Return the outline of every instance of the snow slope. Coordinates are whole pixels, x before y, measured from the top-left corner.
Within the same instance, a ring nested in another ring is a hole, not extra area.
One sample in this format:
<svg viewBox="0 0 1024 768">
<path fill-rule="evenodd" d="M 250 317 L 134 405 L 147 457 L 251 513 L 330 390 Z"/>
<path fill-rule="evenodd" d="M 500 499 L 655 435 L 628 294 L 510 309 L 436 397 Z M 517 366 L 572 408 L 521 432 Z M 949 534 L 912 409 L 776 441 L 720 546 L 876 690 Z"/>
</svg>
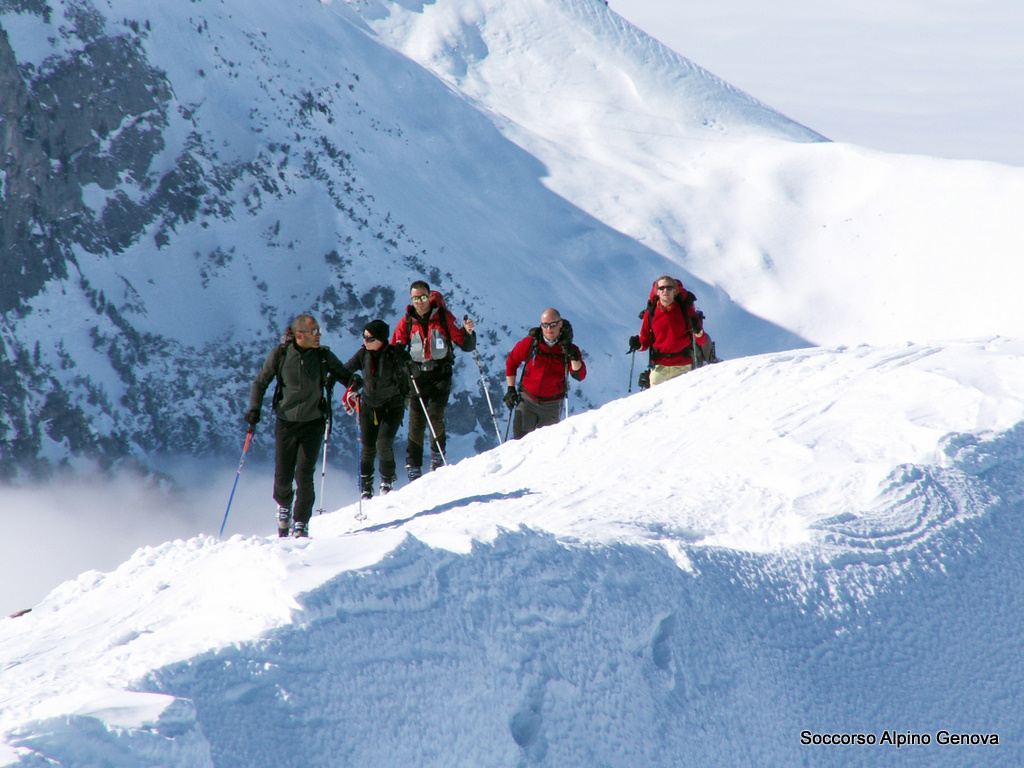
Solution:
<svg viewBox="0 0 1024 768">
<path fill-rule="evenodd" d="M 667 257 L 706 302 L 711 285 L 747 310 L 817 344 L 894 343 L 999 334 L 1021 335 L 1024 319 L 1016 310 L 1015 285 L 1021 280 L 1019 250 L 1024 224 L 1016 213 L 1024 199 L 1024 170 L 995 164 L 887 154 L 849 145 L 817 142 L 819 135 L 792 123 L 632 27 L 597 0 L 501 1 L 497 0 L 439 0 L 435 3 L 370 2 L 383 18 L 370 21 L 386 41 L 425 66 L 481 107 L 505 135 L 545 163 L 547 186 L 588 213 Z M 744 329 L 715 304 L 711 316 L 738 354 L 748 354 Z"/>
<path fill-rule="evenodd" d="M 355 506 L 314 519 L 308 542 L 236 535 L 223 542 L 206 536 L 144 549 L 111 573 L 90 572 L 60 587 L 28 615 L 0 622 L 0 721 L 9 765 L 219 765 L 707 765 L 1017 765 L 1024 754 L 1020 721 L 1022 601 L 1021 466 L 1024 455 L 1024 342 L 995 338 L 961 343 L 806 350 L 727 362 L 623 399 L 429 475 L 412 485 L 365 504 L 366 522 L 354 521 Z M 828 747 L 801 744 L 801 731 L 871 734 L 874 746 Z M 944 746 L 941 731 L 998 739 L 997 745 Z M 895 734 L 932 742 L 898 748 L 884 741 Z"/>
</svg>

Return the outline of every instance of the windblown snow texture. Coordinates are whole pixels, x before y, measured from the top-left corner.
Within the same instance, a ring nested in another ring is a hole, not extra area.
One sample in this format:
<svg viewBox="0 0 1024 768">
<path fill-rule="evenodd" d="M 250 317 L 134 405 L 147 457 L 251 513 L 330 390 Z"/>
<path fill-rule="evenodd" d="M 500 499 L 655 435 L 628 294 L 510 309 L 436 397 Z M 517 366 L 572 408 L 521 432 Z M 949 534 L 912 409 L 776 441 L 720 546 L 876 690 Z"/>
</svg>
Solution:
<svg viewBox="0 0 1024 768">
<path fill-rule="evenodd" d="M 702 766 L 706 764 L 852 766 L 1018 766 L 1024 734 L 1016 713 L 1024 678 L 1019 642 L 1024 622 L 1024 534 L 1019 523 L 1024 497 L 1024 398 L 1020 341 L 993 340 L 945 346 L 807 351 L 722 363 L 544 429 L 364 504 L 369 520 L 357 523 L 354 506 L 314 519 L 309 541 L 265 537 L 199 538 L 144 549 L 111 574 L 90 573 L 60 587 L 28 615 L 0 622 L 0 724 L 10 765 L 232 766 L 383 765 L 506 765 Z M 675 452 L 699 442 L 710 447 L 682 463 Z M 872 740 L 871 745 L 822 745 L 822 737 Z M 767 383 L 759 394 L 739 385 L 754 374 Z M 614 471 L 593 456 L 621 451 Z"/>
</svg>

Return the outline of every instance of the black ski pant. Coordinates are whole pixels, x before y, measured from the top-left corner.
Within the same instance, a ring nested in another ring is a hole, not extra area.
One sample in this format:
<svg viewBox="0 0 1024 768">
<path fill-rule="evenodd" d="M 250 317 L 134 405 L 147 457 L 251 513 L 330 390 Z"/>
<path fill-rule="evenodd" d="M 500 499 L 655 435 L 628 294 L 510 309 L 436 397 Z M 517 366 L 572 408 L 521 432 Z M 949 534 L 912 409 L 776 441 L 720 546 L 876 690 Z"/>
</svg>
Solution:
<svg viewBox="0 0 1024 768">
<path fill-rule="evenodd" d="M 360 437 L 361 441 L 360 464 L 360 474 L 364 477 L 369 476 L 372 480 L 375 459 L 379 456 L 379 470 L 381 480 L 396 478 L 396 465 L 394 453 L 394 440 L 398 430 L 404 419 L 405 403 L 400 401 L 397 405 L 386 406 L 378 408 L 365 408 L 360 411 Z"/>
<path fill-rule="evenodd" d="M 306 422 L 292 422 L 277 418 L 275 435 L 276 445 L 274 499 L 280 507 L 292 508 L 293 519 L 298 522 L 309 523 L 315 500 L 314 473 L 326 426 L 326 418 L 321 418 Z"/>
<path fill-rule="evenodd" d="M 446 450 L 445 416 L 451 385 L 451 378 L 442 378 L 433 380 L 415 380 L 421 397 L 417 396 L 415 386 L 412 392 L 411 399 L 406 462 L 407 466 L 422 467 L 424 451 L 424 436 L 427 432 L 427 417 L 424 413 L 424 405 L 437 440 L 431 434 L 430 445 L 435 464 L 440 464 L 440 454 Z"/>
<path fill-rule="evenodd" d="M 538 401 L 524 391 L 513 415 L 513 433 L 514 439 L 518 439 L 540 427 L 551 425 L 559 422 L 563 403 L 562 399 L 551 401 Z"/>
</svg>

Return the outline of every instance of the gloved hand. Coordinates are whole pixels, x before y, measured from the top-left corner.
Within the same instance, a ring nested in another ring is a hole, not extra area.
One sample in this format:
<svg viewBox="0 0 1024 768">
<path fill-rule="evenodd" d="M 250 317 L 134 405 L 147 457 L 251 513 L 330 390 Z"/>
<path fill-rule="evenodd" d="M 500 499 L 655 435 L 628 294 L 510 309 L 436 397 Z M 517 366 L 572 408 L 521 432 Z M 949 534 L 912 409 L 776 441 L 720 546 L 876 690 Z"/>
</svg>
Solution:
<svg viewBox="0 0 1024 768">
<path fill-rule="evenodd" d="M 631 353 L 640 349 L 640 339 L 639 335 L 635 335 L 630 337 L 628 341 L 629 347 L 627 354 Z"/>
<path fill-rule="evenodd" d="M 342 400 L 343 406 L 347 414 L 351 415 L 355 413 L 359 405 L 359 395 L 351 386 L 345 390 Z"/>
<path fill-rule="evenodd" d="M 572 343 L 573 339 L 573 331 L 569 322 L 563 318 L 562 323 L 562 329 L 556 342 L 564 348 L 562 349 L 568 349 Z"/>
<path fill-rule="evenodd" d="M 564 348 L 566 356 L 570 361 L 579 361 L 581 357 L 579 350 L 574 346 L 570 344 Z"/>
<path fill-rule="evenodd" d="M 248 410 L 243 419 L 249 424 L 250 428 L 254 427 L 261 421 L 261 410 L 257 408 Z"/>
<path fill-rule="evenodd" d="M 511 411 L 517 406 L 520 401 L 520 396 L 516 390 L 515 387 L 509 386 L 506 393 L 503 398 L 504 402 Z"/>
<path fill-rule="evenodd" d="M 362 388 L 364 384 L 364 380 L 359 373 L 353 373 L 351 378 L 350 383 L 348 388 L 354 392 L 358 392 Z"/>
</svg>

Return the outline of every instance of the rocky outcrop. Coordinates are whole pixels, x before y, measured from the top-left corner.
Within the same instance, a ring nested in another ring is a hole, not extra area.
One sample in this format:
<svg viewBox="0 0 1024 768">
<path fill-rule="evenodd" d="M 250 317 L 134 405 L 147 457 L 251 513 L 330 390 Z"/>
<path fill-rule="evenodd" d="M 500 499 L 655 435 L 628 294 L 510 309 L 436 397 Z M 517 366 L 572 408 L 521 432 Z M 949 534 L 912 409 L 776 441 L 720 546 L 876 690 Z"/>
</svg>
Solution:
<svg viewBox="0 0 1024 768">
<path fill-rule="evenodd" d="M 66 276 L 75 243 L 92 252 L 116 252 L 131 242 L 154 215 L 121 216 L 120 205 L 106 205 L 102 211 L 92 211 L 83 202 L 83 189 L 92 183 L 109 192 L 128 182 L 145 189 L 154 183 L 147 177 L 152 159 L 164 146 L 162 131 L 166 126 L 171 90 L 163 75 L 147 63 L 136 35 L 105 36 L 102 17 L 84 8 L 74 15 L 75 25 L 66 32 L 82 44 L 65 57 L 50 57 L 39 67 L 19 66 L 6 34 L 0 29 L 0 169 L 4 180 L 0 208 L 0 312 L 6 312 L 37 291 L 50 277 Z"/>
</svg>

